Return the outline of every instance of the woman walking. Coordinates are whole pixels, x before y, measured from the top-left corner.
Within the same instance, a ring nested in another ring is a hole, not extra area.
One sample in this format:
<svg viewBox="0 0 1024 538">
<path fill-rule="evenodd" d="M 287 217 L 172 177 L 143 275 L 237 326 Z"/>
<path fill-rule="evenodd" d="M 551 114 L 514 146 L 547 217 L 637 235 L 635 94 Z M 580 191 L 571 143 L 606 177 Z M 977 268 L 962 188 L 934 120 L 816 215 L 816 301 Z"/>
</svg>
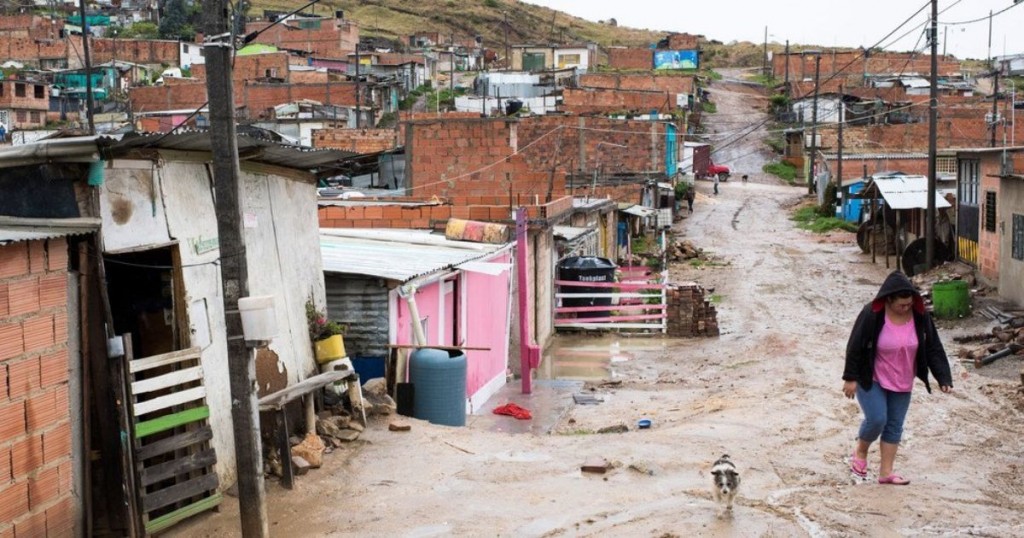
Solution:
<svg viewBox="0 0 1024 538">
<path fill-rule="evenodd" d="M 922 380 L 927 391 L 931 393 L 928 372 L 938 381 L 941 391 L 947 394 L 952 388 L 952 378 L 948 360 L 931 317 L 925 311 L 923 299 L 906 276 L 897 271 L 888 276 L 875 298 L 862 309 L 851 332 L 846 351 L 843 392 L 848 399 L 856 397 L 864 416 L 858 432 L 856 445 L 850 457 L 850 469 L 857 476 L 866 478 L 868 452 L 872 443 L 880 437 L 880 465 L 878 482 L 882 484 L 905 485 L 911 481 L 893 470 L 898 447 L 902 437 L 904 420 L 909 407 L 915 377 Z"/>
</svg>

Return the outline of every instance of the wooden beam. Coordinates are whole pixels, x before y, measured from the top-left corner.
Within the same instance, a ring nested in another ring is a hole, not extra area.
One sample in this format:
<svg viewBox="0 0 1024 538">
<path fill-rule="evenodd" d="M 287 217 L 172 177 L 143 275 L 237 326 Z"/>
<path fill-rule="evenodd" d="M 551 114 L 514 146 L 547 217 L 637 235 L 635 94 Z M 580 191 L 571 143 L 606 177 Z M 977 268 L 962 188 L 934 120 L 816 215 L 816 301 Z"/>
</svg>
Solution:
<svg viewBox="0 0 1024 538">
<path fill-rule="evenodd" d="M 213 435 L 211 426 L 207 425 L 202 428 L 151 443 L 143 446 L 137 451 L 137 460 L 145 460 L 202 442 L 211 440 Z"/>
<path fill-rule="evenodd" d="M 173 392 L 167 395 L 142 402 L 134 403 L 133 410 L 135 417 L 140 417 L 149 413 L 166 409 L 179 405 L 205 398 L 206 394 L 205 386 L 201 385 L 200 386 L 181 391 Z"/>
<path fill-rule="evenodd" d="M 222 495 L 218 493 L 177 510 L 150 521 L 146 524 L 145 529 L 149 534 L 154 534 L 166 529 L 187 518 L 192 516 L 214 508 L 220 504 L 223 499 Z"/>
<path fill-rule="evenodd" d="M 176 351 L 164 354 L 134 360 L 129 363 L 130 373 L 134 374 L 154 368 L 162 366 L 190 360 L 199 360 L 201 351 L 200 347 L 194 347 L 184 350 Z"/>
<path fill-rule="evenodd" d="M 136 396 L 157 390 L 164 389 L 190 382 L 203 379 L 203 373 L 201 365 L 194 367 L 172 372 L 164 375 L 131 383 L 131 391 Z"/>
<path fill-rule="evenodd" d="M 135 426 L 135 437 L 139 439 L 186 424 L 205 419 L 209 417 L 209 410 L 208 406 L 202 406 L 196 408 L 137 423 Z"/>
<path fill-rule="evenodd" d="M 167 479 L 211 466 L 215 464 L 217 460 L 215 450 L 211 448 L 181 458 L 149 467 L 143 470 L 141 474 L 141 482 L 143 486 L 148 486 Z"/>
<path fill-rule="evenodd" d="M 218 486 L 217 475 L 210 473 L 175 485 L 143 496 L 143 510 L 148 513 L 175 503 L 198 495 L 206 491 L 214 491 Z"/>
</svg>

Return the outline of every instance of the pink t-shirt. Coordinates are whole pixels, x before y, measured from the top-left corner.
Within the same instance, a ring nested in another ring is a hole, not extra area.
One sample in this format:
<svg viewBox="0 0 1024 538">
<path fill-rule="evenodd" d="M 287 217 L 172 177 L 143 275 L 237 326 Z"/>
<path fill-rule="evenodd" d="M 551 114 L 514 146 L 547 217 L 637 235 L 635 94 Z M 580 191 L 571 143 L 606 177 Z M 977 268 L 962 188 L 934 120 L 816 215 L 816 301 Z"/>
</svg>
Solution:
<svg viewBox="0 0 1024 538">
<path fill-rule="evenodd" d="M 878 340 L 874 376 L 874 380 L 884 388 L 896 392 L 911 392 L 914 383 L 915 373 L 915 360 L 918 344 L 913 317 L 902 325 L 893 323 L 887 315 Z"/>
</svg>

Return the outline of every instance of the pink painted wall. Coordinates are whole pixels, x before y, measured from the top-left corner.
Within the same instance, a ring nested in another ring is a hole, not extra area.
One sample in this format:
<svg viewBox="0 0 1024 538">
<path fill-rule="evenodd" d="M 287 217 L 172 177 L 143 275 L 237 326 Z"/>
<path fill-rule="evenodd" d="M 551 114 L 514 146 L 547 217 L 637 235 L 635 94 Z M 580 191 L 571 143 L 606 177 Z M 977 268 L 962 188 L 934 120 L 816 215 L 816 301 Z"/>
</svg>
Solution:
<svg viewBox="0 0 1024 538">
<path fill-rule="evenodd" d="M 497 277 L 473 272 L 464 272 L 466 295 L 466 330 L 461 333 L 463 340 L 462 345 L 469 347 L 489 347 L 491 351 L 467 351 L 467 393 L 471 396 L 497 376 L 504 376 L 508 365 L 509 326 L 508 311 L 510 301 L 509 288 L 511 270 L 507 270 Z M 505 252 L 487 261 L 507 264 L 511 263 L 511 252 Z"/>
<path fill-rule="evenodd" d="M 495 378 L 504 375 L 507 368 L 509 335 L 508 307 L 510 303 L 509 286 L 511 270 L 507 270 L 496 276 L 467 271 L 458 271 L 454 294 L 445 297 L 442 302 L 443 282 L 439 280 L 422 286 L 416 294 L 416 302 L 420 317 L 428 319 L 426 333 L 427 343 L 434 345 L 459 345 L 469 347 L 488 347 L 491 351 L 467 351 L 467 397 L 471 397 Z M 407 302 L 398 296 L 394 307 L 397 314 L 396 344 L 413 344 L 412 321 Z M 484 261 L 511 264 L 511 253 L 506 251 Z M 457 325 L 458 343 L 452 340 L 453 323 Z M 454 306 L 465 307 L 464 312 Z"/>
</svg>

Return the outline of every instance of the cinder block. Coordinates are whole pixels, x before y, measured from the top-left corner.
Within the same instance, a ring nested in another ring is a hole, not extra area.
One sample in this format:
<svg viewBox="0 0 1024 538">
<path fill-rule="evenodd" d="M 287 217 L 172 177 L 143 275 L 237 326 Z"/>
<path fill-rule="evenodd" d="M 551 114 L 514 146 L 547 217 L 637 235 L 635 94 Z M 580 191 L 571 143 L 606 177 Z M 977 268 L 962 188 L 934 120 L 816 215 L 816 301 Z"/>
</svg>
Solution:
<svg viewBox="0 0 1024 538">
<path fill-rule="evenodd" d="M 24 401 L 16 401 L 5 405 L 0 405 L 0 444 L 12 439 L 25 433 L 26 429 L 25 410 L 26 406 Z"/>
<path fill-rule="evenodd" d="M 39 303 L 41 309 L 52 307 L 67 306 L 67 280 L 66 273 L 60 272 L 41 276 L 39 282 Z"/>
<path fill-rule="evenodd" d="M 56 501 L 60 497 L 59 484 L 60 480 L 58 467 L 54 466 L 43 470 L 38 471 L 29 477 L 29 500 L 30 508 L 33 509 Z"/>
<path fill-rule="evenodd" d="M 9 306 L 9 316 L 18 316 L 37 311 L 39 310 L 39 281 L 38 277 L 31 277 L 8 282 Z"/>
<path fill-rule="evenodd" d="M 50 314 L 43 314 L 26 319 L 23 323 L 23 335 L 25 352 L 29 353 L 46 349 L 52 347 L 54 343 L 54 316 Z"/>
<path fill-rule="evenodd" d="M 72 500 L 68 497 L 66 497 L 59 502 L 45 511 L 46 516 L 47 534 L 51 537 L 58 537 L 71 536 L 73 532 L 73 507 Z"/>
<path fill-rule="evenodd" d="M 42 435 L 31 435 L 14 443 L 11 447 L 12 475 L 16 480 L 43 466 L 43 442 Z"/>
<path fill-rule="evenodd" d="M 27 513 L 29 509 L 28 484 L 27 481 L 23 481 L 12 484 L 4 485 L 0 490 L 0 522 L 11 522 Z"/>
<path fill-rule="evenodd" d="M 29 249 L 29 259 L 30 273 L 36 274 L 46 272 L 46 246 L 45 241 L 42 240 L 28 241 Z"/>
<path fill-rule="evenodd" d="M 23 397 L 41 386 L 40 375 L 40 362 L 38 356 L 10 362 L 7 364 L 8 372 L 8 382 L 10 398 L 14 399 Z"/>
<path fill-rule="evenodd" d="M 21 323 L 13 322 L 0 323 L 0 359 L 3 360 L 23 354 L 24 349 L 23 331 Z"/>
<path fill-rule="evenodd" d="M 69 421 L 66 421 L 57 427 L 44 433 L 43 437 L 44 461 L 48 463 L 62 459 L 71 457 L 71 427 Z"/>
<path fill-rule="evenodd" d="M 65 383 L 69 380 L 69 367 L 68 350 L 65 348 L 58 351 L 39 357 L 40 367 L 40 386 L 44 388 Z"/>
<path fill-rule="evenodd" d="M 62 388 L 58 386 L 50 388 L 43 392 L 31 397 L 26 401 L 25 414 L 27 421 L 28 431 L 35 432 L 48 428 L 68 416 L 66 392 L 66 387 L 64 391 L 63 406 L 59 408 L 57 394 Z"/>
<path fill-rule="evenodd" d="M 46 515 L 44 510 L 14 522 L 14 538 L 24 538 L 46 536 Z"/>
<path fill-rule="evenodd" d="M 19 242 L 6 245 L 0 247 L 0 279 L 25 275 L 29 273 L 29 263 L 28 244 L 25 242 Z"/>
</svg>

